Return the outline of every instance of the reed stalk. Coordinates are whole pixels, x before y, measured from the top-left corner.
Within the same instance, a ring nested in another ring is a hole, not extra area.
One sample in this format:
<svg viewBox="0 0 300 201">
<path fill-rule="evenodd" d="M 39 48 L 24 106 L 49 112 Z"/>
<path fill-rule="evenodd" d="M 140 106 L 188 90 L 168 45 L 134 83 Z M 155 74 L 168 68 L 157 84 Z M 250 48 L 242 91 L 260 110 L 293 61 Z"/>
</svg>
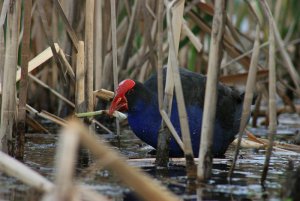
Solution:
<svg viewBox="0 0 300 201">
<path fill-rule="evenodd" d="M 3 29 L 3 24 L 4 26 L 5 19 L 7 15 L 7 13 L 9 9 L 10 3 L 9 5 L 10 1 L 8 0 L 4 0 L 2 4 L 1 3 L 2 10 L 1 8 L 0 19 L 0 25 Z"/>
<path fill-rule="evenodd" d="M 88 0 L 86 1 L 86 5 L 85 28 L 85 58 L 86 76 L 85 80 L 86 84 L 85 86 L 86 88 L 86 92 L 85 97 L 86 95 L 87 111 L 90 111 L 89 112 L 94 110 L 94 97 L 93 93 L 94 89 L 93 85 L 94 83 L 94 19 L 95 1 L 93 0 Z"/>
<path fill-rule="evenodd" d="M 275 55 L 276 57 L 275 50 L 275 40 L 277 40 L 277 44 L 278 42 L 278 38 L 276 39 L 276 30 L 275 26 L 274 21 L 270 12 L 268 10 L 267 14 L 269 23 L 269 40 L 270 44 L 269 49 L 269 66 L 268 64 L 269 72 L 269 103 L 268 101 L 269 120 L 268 137 L 269 141 L 267 149 L 266 154 L 263 171 L 262 174 L 261 181 L 262 185 L 265 181 L 267 177 L 268 170 L 273 147 L 274 136 L 276 133 L 277 128 L 276 99 L 276 68 Z M 266 9 L 269 6 L 266 4 L 268 3 L 263 0 L 261 3 L 263 4 Z M 282 46 L 279 47 L 282 48 Z"/>
<path fill-rule="evenodd" d="M 85 96 L 84 89 L 85 89 L 84 68 L 85 63 L 84 62 L 84 43 L 83 41 L 79 41 L 78 48 L 78 52 L 76 56 L 76 77 L 75 96 L 75 110 L 77 113 L 86 112 Z"/>
<path fill-rule="evenodd" d="M 198 37 L 196 37 L 188 26 L 187 20 L 186 22 L 183 18 L 182 28 L 182 32 L 184 36 L 185 34 L 189 39 L 198 52 L 200 52 L 202 50 L 203 46 L 201 42 Z"/>
<path fill-rule="evenodd" d="M 18 1 L 11 2 L 9 10 L 7 14 L 6 47 L 4 67 L 3 78 L 3 94 L 6 95 L 2 97 L 1 114 L 0 143 L 0 149 L 13 155 L 13 143 L 12 145 L 13 125 L 15 124 L 16 110 L 16 99 L 15 101 L 16 93 L 16 87 L 15 82 L 18 57 L 18 49 L 19 27 L 21 7 L 21 0 L 16 0 Z"/>
<path fill-rule="evenodd" d="M 55 0 L 53 1 L 56 7 L 56 9 L 61 17 L 62 19 L 68 34 L 71 40 L 73 45 L 75 48 L 76 52 L 78 52 L 78 48 L 79 42 L 78 38 L 69 21 L 67 18 L 65 13 L 63 9 L 59 0 Z"/>
<path fill-rule="evenodd" d="M 169 50 L 169 63 L 172 70 L 168 71 L 170 72 L 173 79 L 175 88 L 175 92 L 177 103 L 180 126 L 182 135 L 182 139 L 184 146 L 184 152 L 186 160 L 186 169 L 188 178 L 192 180 L 196 178 L 196 167 L 194 161 L 194 156 L 191 143 L 190 133 L 187 115 L 183 94 L 181 80 L 179 73 L 178 63 L 177 58 L 179 43 L 175 43 L 176 39 L 175 37 L 176 29 L 180 31 L 181 29 L 183 9 L 184 7 L 184 0 L 176 3 L 177 4 L 171 4 L 176 2 L 174 1 L 167 6 L 167 13 L 168 35 L 168 39 L 170 47 Z M 176 28 L 171 23 L 171 19 L 174 20 L 180 21 L 180 27 L 176 26 Z M 175 10 L 171 11 L 174 5 Z M 179 35 L 177 39 L 179 42 Z"/>
<path fill-rule="evenodd" d="M 48 22 L 47 15 L 44 8 L 45 0 L 41 0 L 37 2 L 37 9 L 39 13 L 39 18 L 42 26 L 42 30 L 43 30 L 47 39 L 48 45 L 50 46 L 54 60 L 57 65 L 60 69 L 63 69 L 61 65 L 56 46 L 53 40 L 49 30 L 48 27 Z"/>
<path fill-rule="evenodd" d="M 22 47 L 21 54 L 22 65 L 21 74 L 20 86 L 19 93 L 18 116 L 17 123 L 17 131 L 16 150 L 15 154 L 17 158 L 18 158 L 22 159 L 24 154 L 25 134 L 26 111 L 27 96 L 28 84 L 28 65 L 30 57 L 30 38 L 31 18 L 32 0 L 28 0 L 24 6 L 24 18 Z"/>
<path fill-rule="evenodd" d="M 95 31 L 94 38 L 94 48 L 95 54 L 94 52 L 95 58 L 94 56 L 95 70 L 94 68 L 95 74 L 94 85 L 95 89 L 101 89 L 102 87 L 101 82 L 103 75 L 103 44 L 102 46 L 103 42 L 104 44 L 102 35 L 103 31 L 103 23 L 102 14 L 103 16 L 102 7 L 102 0 L 97 0 L 95 3 L 95 28 L 94 33 Z"/>
<path fill-rule="evenodd" d="M 107 114 L 108 114 L 108 110 L 97 110 L 99 111 L 95 111 L 83 113 L 77 113 L 76 116 L 80 118 L 85 117 L 89 117 L 98 115 Z M 128 117 L 126 115 L 118 111 L 115 111 L 112 115 L 118 119 L 120 120 L 124 120 Z"/>
<path fill-rule="evenodd" d="M 29 78 L 44 88 L 48 90 L 52 94 L 58 98 L 63 101 L 67 104 L 73 108 L 75 108 L 75 104 L 62 95 L 58 92 L 50 87 L 50 86 L 46 84 L 42 81 L 31 74 L 28 74 Z"/>
<path fill-rule="evenodd" d="M 4 34 L 4 25 L 5 19 L 9 5 L 9 1 L 7 0 L 3 2 L 3 5 L 1 4 L 2 7 L 0 15 L 0 92 L 2 91 L 3 81 L 3 72 L 4 68 L 5 52 Z M 0 106 L 2 101 L 2 96 L 0 96 Z M 0 108 L 0 114 L 1 112 L 1 106 Z M 0 122 L 1 120 L 1 114 L 0 116 Z"/>
<path fill-rule="evenodd" d="M 79 137 L 78 133 L 74 133 L 69 129 L 63 129 L 63 131 L 61 132 L 58 146 L 56 154 L 56 173 L 55 184 L 56 184 L 54 192 L 56 200 L 71 200 L 78 199 L 74 186 L 74 179 L 73 179 L 75 172 L 75 167 L 77 159 L 77 154 L 79 143 Z"/>
<path fill-rule="evenodd" d="M 177 2 L 175 1 L 169 2 L 166 4 L 167 10 L 167 18 L 169 14 L 170 15 L 173 15 L 172 16 L 168 24 L 168 28 L 172 27 L 171 36 L 167 35 L 170 43 L 170 41 L 169 37 L 172 37 L 172 39 L 174 43 L 174 49 L 176 56 L 178 53 L 179 45 L 182 26 L 182 20 L 184 5 L 184 0 L 181 0 Z M 174 81 L 172 72 L 173 68 L 171 68 L 171 55 L 170 45 L 169 47 L 168 58 L 167 69 L 166 80 L 168 80 L 165 85 L 164 109 L 166 110 L 168 115 L 170 116 L 172 108 L 172 104 L 174 88 Z M 173 7 L 173 6 L 176 2 L 176 6 Z M 172 14 L 169 12 L 173 12 Z M 169 30 L 168 33 L 169 35 Z M 179 66 L 174 66 L 177 67 Z"/>
<path fill-rule="evenodd" d="M 12 176 L 33 187 L 41 191 L 50 191 L 54 186 L 51 182 L 36 172 L 31 169 L 27 166 L 15 159 L 4 153 L 0 151 L 0 170 L 5 173 Z"/>
<path fill-rule="evenodd" d="M 201 139 L 199 153 L 199 159 L 197 175 L 199 180 L 206 180 L 211 177 L 212 165 L 212 151 L 213 135 L 215 119 L 216 112 L 217 96 L 217 88 L 219 68 L 220 66 L 223 52 L 222 43 L 223 36 L 226 16 L 225 11 L 225 1 L 216 1 L 214 7 L 214 12 L 211 36 L 210 49 L 209 54 L 208 69 L 206 85 L 203 116 L 201 134 Z"/>
<path fill-rule="evenodd" d="M 53 54 L 50 46 L 43 51 L 40 53 L 35 57 L 29 61 L 28 66 L 28 72 L 30 72 L 41 66 L 46 62 L 53 57 Z M 21 70 L 19 69 L 16 73 L 16 82 L 18 82 L 21 78 Z M 60 48 L 57 43 L 54 43 L 55 51 L 58 52 L 59 52 Z"/>
<path fill-rule="evenodd" d="M 116 1 L 114 0 L 110 0 L 111 10 L 111 34 L 112 54 L 113 72 L 113 76 L 114 90 L 116 90 L 118 86 L 118 69 L 117 46 L 117 33 L 116 26 L 117 28 L 116 22 L 117 24 L 116 7 Z M 116 126 L 117 136 L 121 135 L 120 134 L 120 128 L 119 121 L 120 120 L 116 119 Z"/>
<path fill-rule="evenodd" d="M 161 114 L 163 111 L 163 31 L 164 9 L 164 0 L 159 0 L 158 2 L 157 19 L 157 34 L 156 38 L 157 50 L 157 76 L 158 98 L 159 110 Z M 164 122 L 163 120 L 161 126 L 160 131 L 158 137 L 157 147 L 156 162 L 157 166 L 163 167 L 167 167 L 169 159 L 169 147 L 170 135 L 168 130 L 164 128 Z"/>
<path fill-rule="evenodd" d="M 9 0 L 7 0 L 2 3 L 4 4 L 1 4 L 2 7 L 0 15 L 0 92 L 1 94 L 3 83 L 3 74 L 5 58 L 5 52 L 4 27 L 5 18 L 8 10 L 9 4 Z M 2 103 L 2 97 L 0 94 L 0 106 Z M 0 108 L 0 115 L 1 113 L 1 106 Z M 0 116 L 0 123 L 1 121 L 1 114 Z"/>
<path fill-rule="evenodd" d="M 138 15 L 138 11 L 142 2 L 138 0 L 135 0 L 134 3 L 132 10 L 132 12 L 130 18 L 129 26 L 128 28 L 124 46 L 122 51 L 122 55 L 120 69 L 125 69 L 128 64 L 129 56 L 131 52 L 133 40 L 134 40 L 136 23 Z M 112 6 L 112 3 L 111 4 Z"/>
<path fill-rule="evenodd" d="M 180 137 L 176 131 L 170 119 L 165 110 L 161 110 L 160 113 L 164 122 L 168 128 L 172 135 L 172 136 L 175 140 L 183 152 L 184 152 L 184 145 Z"/>
<path fill-rule="evenodd" d="M 158 1 L 157 20 L 157 35 L 156 39 L 157 47 L 157 79 L 158 93 L 158 97 L 159 109 L 162 110 L 163 108 L 163 30 L 164 10 L 164 0 L 160 0 Z"/>
<path fill-rule="evenodd" d="M 243 104 L 243 112 L 242 112 L 240 125 L 237 144 L 235 148 L 235 152 L 232 165 L 228 174 L 229 177 L 231 178 L 235 167 L 238 156 L 242 138 L 242 136 L 247 125 L 247 123 L 251 113 L 251 105 L 253 101 L 255 87 L 256 83 L 257 65 L 259 56 L 260 48 L 259 49 L 260 43 L 259 39 L 260 33 L 260 27 L 257 23 L 256 27 L 255 42 L 253 48 L 253 53 L 251 59 L 246 86 L 246 89 Z"/>
<path fill-rule="evenodd" d="M 59 49 L 58 54 L 59 58 L 63 65 L 66 69 L 66 70 L 70 77 L 72 81 L 75 81 L 75 74 L 72 67 L 69 63 L 63 50 L 61 49 Z"/>
<path fill-rule="evenodd" d="M 0 151 L 0 170 L 5 173 L 9 175 L 18 179 L 24 183 L 38 190 L 43 192 L 52 194 L 55 187 L 55 185 L 50 181 L 38 173 L 22 163 L 6 154 Z M 92 200 L 95 200 L 108 201 L 109 199 L 102 195 L 90 189 L 86 186 L 82 185 L 76 185 L 75 187 L 84 198 L 88 198 Z"/>
</svg>

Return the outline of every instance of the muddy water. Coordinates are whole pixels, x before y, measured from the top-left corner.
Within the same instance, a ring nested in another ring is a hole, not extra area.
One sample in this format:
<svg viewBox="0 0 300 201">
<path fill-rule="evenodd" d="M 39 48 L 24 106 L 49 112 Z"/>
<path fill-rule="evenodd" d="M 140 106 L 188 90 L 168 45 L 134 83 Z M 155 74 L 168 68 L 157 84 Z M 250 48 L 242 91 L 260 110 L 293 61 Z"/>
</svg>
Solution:
<svg viewBox="0 0 300 201">
<path fill-rule="evenodd" d="M 272 158 L 268 177 L 264 187 L 260 183 L 260 179 L 264 161 L 265 150 L 247 149 L 242 149 L 234 175 L 231 183 L 227 179 L 227 174 L 231 164 L 231 159 L 233 155 L 234 147 L 230 147 L 226 154 L 226 159 L 214 159 L 213 174 L 211 180 L 196 189 L 192 188 L 188 188 L 183 165 L 171 161 L 168 172 L 159 172 L 151 165 L 144 163 L 135 163 L 135 165 L 142 166 L 145 171 L 160 180 L 174 192 L 179 195 L 185 200 L 283 200 L 286 192 L 286 187 L 290 189 L 287 179 L 291 173 L 293 168 L 298 167 L 300 162 L 300 155 L 295 153 L 278 150 L 275 151 Z M 115 200 L 138 200 L 132 191 L 122 185 L 115 175 L 106 170 L 102 170 L 94 165 L 95 160 L 86 150 L 82 150 L 79 154 L 78 164 L 76 171 L 76 177 L 79 181 L 88 185 L 93 189 L 111 197 Z M 55 169 L 53 168 L 58 136 L 54 134 L 28 134 L 26 140 L 26 152 L 24 163 L 48 178 L 53 182 Z M 0 172 L 0 200 L 10 200 L 14 201 L 29 200 L 40 200 L 41 194 L 28 186 L 23 184 L 17 180 Z M 121 153 L 129 158 L 140 158 L 149 157 L 148 153 L 152 149 L 140 141 L 127 129 L 123 131 L 120 141 L 114 136 L 110 134 L 105 134 L 99 135 L 122 152 Z M 277 140 L 291 142 L 295 140 L 294 135 L 300 130 L 299 121 L 299 117 L 294 115 L 282 115 L 280 121 L 281 123 L 278 130 Z M 264 137 L 267 131 L 264 127 L 252 130 L 256 135 Z"/>
</svg>

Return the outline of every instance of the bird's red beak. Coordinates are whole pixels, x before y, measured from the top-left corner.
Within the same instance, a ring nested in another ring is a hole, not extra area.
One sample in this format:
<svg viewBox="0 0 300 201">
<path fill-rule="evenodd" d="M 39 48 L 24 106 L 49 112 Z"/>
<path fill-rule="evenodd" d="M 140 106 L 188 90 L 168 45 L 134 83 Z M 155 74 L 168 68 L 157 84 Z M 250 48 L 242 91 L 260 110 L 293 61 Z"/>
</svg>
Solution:
<svg viewBox="0 0 300 201">
<path fill-rule="evenodd" d="M 111 104 L 109 111 L 109 115 L 111 116 L 114 112 L 119 110 L 120 111 L 126 111 L 128 110 L 128 106 L 127 99 L 125 96 L 126 92 L 134 87 L 135 83 L 133 80 L 128 79 L 123 81 L 122 81 L 119 85 L 115 92 L 115 96 Z"/>
<path fill-rule="evenodd" d="M 109 115 L 112 116 L 112 114 L 116 111 L 121 110 L 119 111 L 124 111 L 128 110 L 128 106 L 126 97 L 124 96 L 121 97 L 117 95 L 113 100 L 109 109 Z"/>
</svg>

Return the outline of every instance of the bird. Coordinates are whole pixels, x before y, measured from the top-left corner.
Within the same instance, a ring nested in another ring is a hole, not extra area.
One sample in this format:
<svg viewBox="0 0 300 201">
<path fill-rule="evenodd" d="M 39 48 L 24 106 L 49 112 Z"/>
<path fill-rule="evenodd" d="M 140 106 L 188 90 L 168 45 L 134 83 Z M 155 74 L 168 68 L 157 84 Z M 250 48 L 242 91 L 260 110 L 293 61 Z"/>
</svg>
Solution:
<svg viewBox="0 0 300 201">
<path fill-rule="evenodd" d="M 126 112 L 128 116 L 128 124 L 137 137 L 149 145 L 156 149 L 157 145 L 158 135 L 162 121 L 162 118 L 159 111 L 157 87 L 157 73 L 154 73 L 150 78 L 143 83 L 130 79 L 126 79 L 119 83 L 109 109 L 109 115 L 116 111 Z M 234 139 L 239 130 L 243 104 L 244 94 L 236 90 L 221 83 L 218 83 L 217 88 L 218 92 L 217 98 L 216 113 L 213 134 L 213 138 L 212 153 L 214 157 L 223 157 L 229 145 Z M 192 149 L 195 157 L 198 157 L 201 135 L 203 112 L 205 89 L 207 77 L 204 75 L 187 70 L 187 69 L 178 67 L 181 80 L 191 139 Z M 170 119 L 175 129 L 181 138 L 180 122 L 179 121 L 176 97 L 175 94 L 172 101 L 172 106 Z M 169 145 L 169 157 L 181 157 L 185 154 L 172 136 Z M 166 81 L 166 67 L 163 70 L 163 80 L 164 86 Z"/>
</svg>

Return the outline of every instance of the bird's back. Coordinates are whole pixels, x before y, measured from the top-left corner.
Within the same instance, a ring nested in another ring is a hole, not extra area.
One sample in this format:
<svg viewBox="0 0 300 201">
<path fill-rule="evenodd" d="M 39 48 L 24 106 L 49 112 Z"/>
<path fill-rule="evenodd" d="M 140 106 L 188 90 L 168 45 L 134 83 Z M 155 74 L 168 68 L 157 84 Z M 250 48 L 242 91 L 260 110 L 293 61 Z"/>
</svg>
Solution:
<svg viewBox="0 0 300 201">
<path fill-rule="evenodd" d="M 215 141 L 215 147 L 226 147 L 224 148 L 220 148 L 221 152 L 225 151 L 234 138 L 234 137 L 238 132 L 240 121 L 242 109 L 242 104 L 243 98 L 241 94 L 237 91 L 220 83 L 218 85 L 218 96 L 216 112 L 216 120 L 222 129 L 222 132 L 215 132 L 215 138 L 221 139 Z M 199 108 L 203 111 L 206 80 L 206 76 L 192 72 L 186 69 L 179 68 L 182 83 L 182 87 L 184 96 L 185 104 L 187 108 L 193 106 Z M 144 84 L 145 86 L 154 93 L 157 94 L 157 74 L 153 74 Z M 165 87 L 166 75 L 166 68 L 164 68 L 163 75 L 164 85 Z M 188 118 L 195 118 L 193 116 Z M 217 144 L 220 143 L 221 145 Z"/>
</svg>

